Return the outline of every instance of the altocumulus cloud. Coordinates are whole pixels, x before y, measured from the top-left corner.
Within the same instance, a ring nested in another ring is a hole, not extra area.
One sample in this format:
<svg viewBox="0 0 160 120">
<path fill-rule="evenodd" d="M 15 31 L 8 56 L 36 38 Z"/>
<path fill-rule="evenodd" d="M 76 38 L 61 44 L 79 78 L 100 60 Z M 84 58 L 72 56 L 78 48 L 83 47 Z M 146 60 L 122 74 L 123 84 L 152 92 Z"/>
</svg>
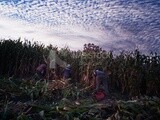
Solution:
<svg viewBox="0 0 160 120">
<path fill-rule="evenodd" d="M 110 49 L 119 51 L 120 50 L 127 49 L 131 50 L 137 48 L 143 51 L 148 52 L 152 50 L 159 51 L 160 39 L 160 2 L 156 0 L 147 0 L 143 1 L 135 0 L 0 0 L 0 38 L 7 38 L 11 37 L 16 38 L 22 37 L 23 38 L 32 39 L 36 41 L 40 41 L 45 44 L 53 44 L 59 46 L 63 46 L 67 45 L 73 49 L 81 49 L 84 43 L 92 42 L 101 46 L 108 50 Z"/>
</svg>

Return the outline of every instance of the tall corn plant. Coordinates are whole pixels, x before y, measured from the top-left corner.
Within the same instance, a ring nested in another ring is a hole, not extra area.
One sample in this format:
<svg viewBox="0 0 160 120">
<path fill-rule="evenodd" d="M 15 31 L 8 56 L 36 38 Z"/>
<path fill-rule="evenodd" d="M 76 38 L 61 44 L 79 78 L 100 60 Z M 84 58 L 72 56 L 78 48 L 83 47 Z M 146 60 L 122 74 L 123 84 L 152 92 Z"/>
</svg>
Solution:
<svg viewBox="0 0 160 120">
<path fill-rule="evenodd" d="M 43 45 L 38 45 L 37 43 L 31 44 L 32 43 L 26 40 L 25 42 L 20 41 L 20 39 L 17 40 L 2 40 L 1 39 L 0 44 L 1 42 L 0 47 L 1 56 L 0 61 L 0 73 L 3 75 L 8 75 L 6 76 L 10 75 L 21 76 L 25 76 L 33 74 L 35 69 L 39 63 L 40 64 L 43 60 L 43 53 L 44 49 L 45 49 Z"/>
<path fill-rule="evenodd" d="M 126 52 L 124 51 L 119 55 L 114 56 L 112 51 L 108 52 L 101 49 L 100 47 L 90 43 L 84 45 L 84 51 L 72 51 L 67 47 L 58 50 L 58 48 L 51 45 L 46 47 L 43 45 L 36 43 L 31 44 L 29 41 L 21 42 L 19 38 L 18 40 L 1 40 L 0 43 L 0 74 L 4 76 L 5 75 L 12 75 L 20 77 L 24 77 L 28 76 L 33 75 L 37 66 L 44 61 L 44 56 L 47 58 L 50 50 L 52 49 L 56 50 L 60 58 L 67 63 L 72 64 L 72 77 L 76 82 L 80 81 L 84 73 L 90 81 L 92 74 L 93 70 L 100 67 L 107 71 L 108 69 L 111 73 L 110 77 L 110 81 L 109 85 L 112 89 L 116 89 L 122 93 L 127 94 L 134 96 L 143 94 L 154 95 L 160 95 L 160 75 L 159 77 L 160 71 L 160 56 L 156 53 L 148 55 L 144 55 L 137 50 L 130 52 Z M 60 74 L 62 69 L 59 69 Z"/>
</svg>

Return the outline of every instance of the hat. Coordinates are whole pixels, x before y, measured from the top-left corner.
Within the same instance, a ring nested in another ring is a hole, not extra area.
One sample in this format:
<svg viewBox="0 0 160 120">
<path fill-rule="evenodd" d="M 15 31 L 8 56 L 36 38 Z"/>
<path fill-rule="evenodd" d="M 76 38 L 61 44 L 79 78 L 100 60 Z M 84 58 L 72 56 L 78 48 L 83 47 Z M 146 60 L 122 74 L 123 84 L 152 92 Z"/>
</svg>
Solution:
<svg viewBox="0 0 160 120">
<path fill-rule="evenodd" d="M 97 74 L 97 71 L 99 70 L 94 70 L 93 73 L 96 77 Z"/>
<path fill-rule="evenodd" d="M 65 67 L 70 69 L 71 67 L 71 65 L 70 64 L 66 64 L 68 65 Z"/>
</svg>

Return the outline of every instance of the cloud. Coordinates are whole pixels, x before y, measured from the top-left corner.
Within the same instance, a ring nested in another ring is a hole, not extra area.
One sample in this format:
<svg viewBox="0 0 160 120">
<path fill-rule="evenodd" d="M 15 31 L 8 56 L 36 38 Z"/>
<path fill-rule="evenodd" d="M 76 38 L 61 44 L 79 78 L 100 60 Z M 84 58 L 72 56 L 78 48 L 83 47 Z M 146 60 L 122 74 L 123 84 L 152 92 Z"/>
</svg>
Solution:
<svg viewBox="0 0 160 120">
<path fill-rule="evenodd" d="M 105 46 L 114 48 L 118 46 L 125 46 L 125 49 L 132 44 L 136 46 L 141 43 L 137 41 L 143 41 L 145 45 L 150 45 L 146 42 L 156 41 L 160 39 L 160 10 L 158 4 L 160 3 L 156 0 L 147 0 L 143 1 L 135 0 L 128 1 L 128 0 L 68 0 L 12 0 L 8 1 L 4 0 L 0 0 L 0 33 L 1 37 L 23 37 L 40 41 L 45 44 L 55 44 L 61 46 L 67 45 L 74 49 L 81 49 L 84 43 L 92 42 L 97 44 L 101 46 Z M 125 41 L 131 41 L 129 43 Z"/>
<path fill-rule="evenodd" d="M 99 44 L 100 40 L 104 38 L 105 33 L 102 31 L 94 29 L 94 31 L 92 30 L 89 31 L 83 28 L 81 28 L 78 26 L 59 26 L 52 28 L 40 25 L 36 24 L 29 24 L 23 21 L 10 19 L 9 18 L 1 17 L 0 20 L 0 34 L 1 38 L 10 38 L 17 39 L 20 37 L 21 37 L 23 41 L 23 37 L 24 38 L 31 40 L 38 41 L 47 45 L 51 44 L 56 45 L 60 47 L 64 47 L 66 45 L 74 49 L 81 49 L 85 43 L 92 42 L 98 44 Z"/>
</svg>

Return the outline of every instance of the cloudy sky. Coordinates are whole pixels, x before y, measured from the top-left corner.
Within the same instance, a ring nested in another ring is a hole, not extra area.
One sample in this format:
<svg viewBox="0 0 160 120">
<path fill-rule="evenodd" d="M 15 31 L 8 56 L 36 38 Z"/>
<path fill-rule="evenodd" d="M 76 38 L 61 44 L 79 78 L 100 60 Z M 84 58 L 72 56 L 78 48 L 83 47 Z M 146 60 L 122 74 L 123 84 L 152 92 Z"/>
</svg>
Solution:
<svg viewBox="0 0 160 120">
<path fill-rule="evenodd" d="M 91 42 L 99 45 L 105 49 L 121 50 L 124 49 L 133 49 L 138 48 L 145 51 L 148 50 L 159 50 L 160 42 L 160 0 L 0 0 L 0 38 L 3 39 L 11 38 L 16 39 L 21 37 L 23 41 L 24 38 L 34 41 L 39 41 L 47 45 L 50 44 L 56 45 L 60 47 L 68 46 L 72 49 L 83 49 L 83 44 Z"/>
</svg>

